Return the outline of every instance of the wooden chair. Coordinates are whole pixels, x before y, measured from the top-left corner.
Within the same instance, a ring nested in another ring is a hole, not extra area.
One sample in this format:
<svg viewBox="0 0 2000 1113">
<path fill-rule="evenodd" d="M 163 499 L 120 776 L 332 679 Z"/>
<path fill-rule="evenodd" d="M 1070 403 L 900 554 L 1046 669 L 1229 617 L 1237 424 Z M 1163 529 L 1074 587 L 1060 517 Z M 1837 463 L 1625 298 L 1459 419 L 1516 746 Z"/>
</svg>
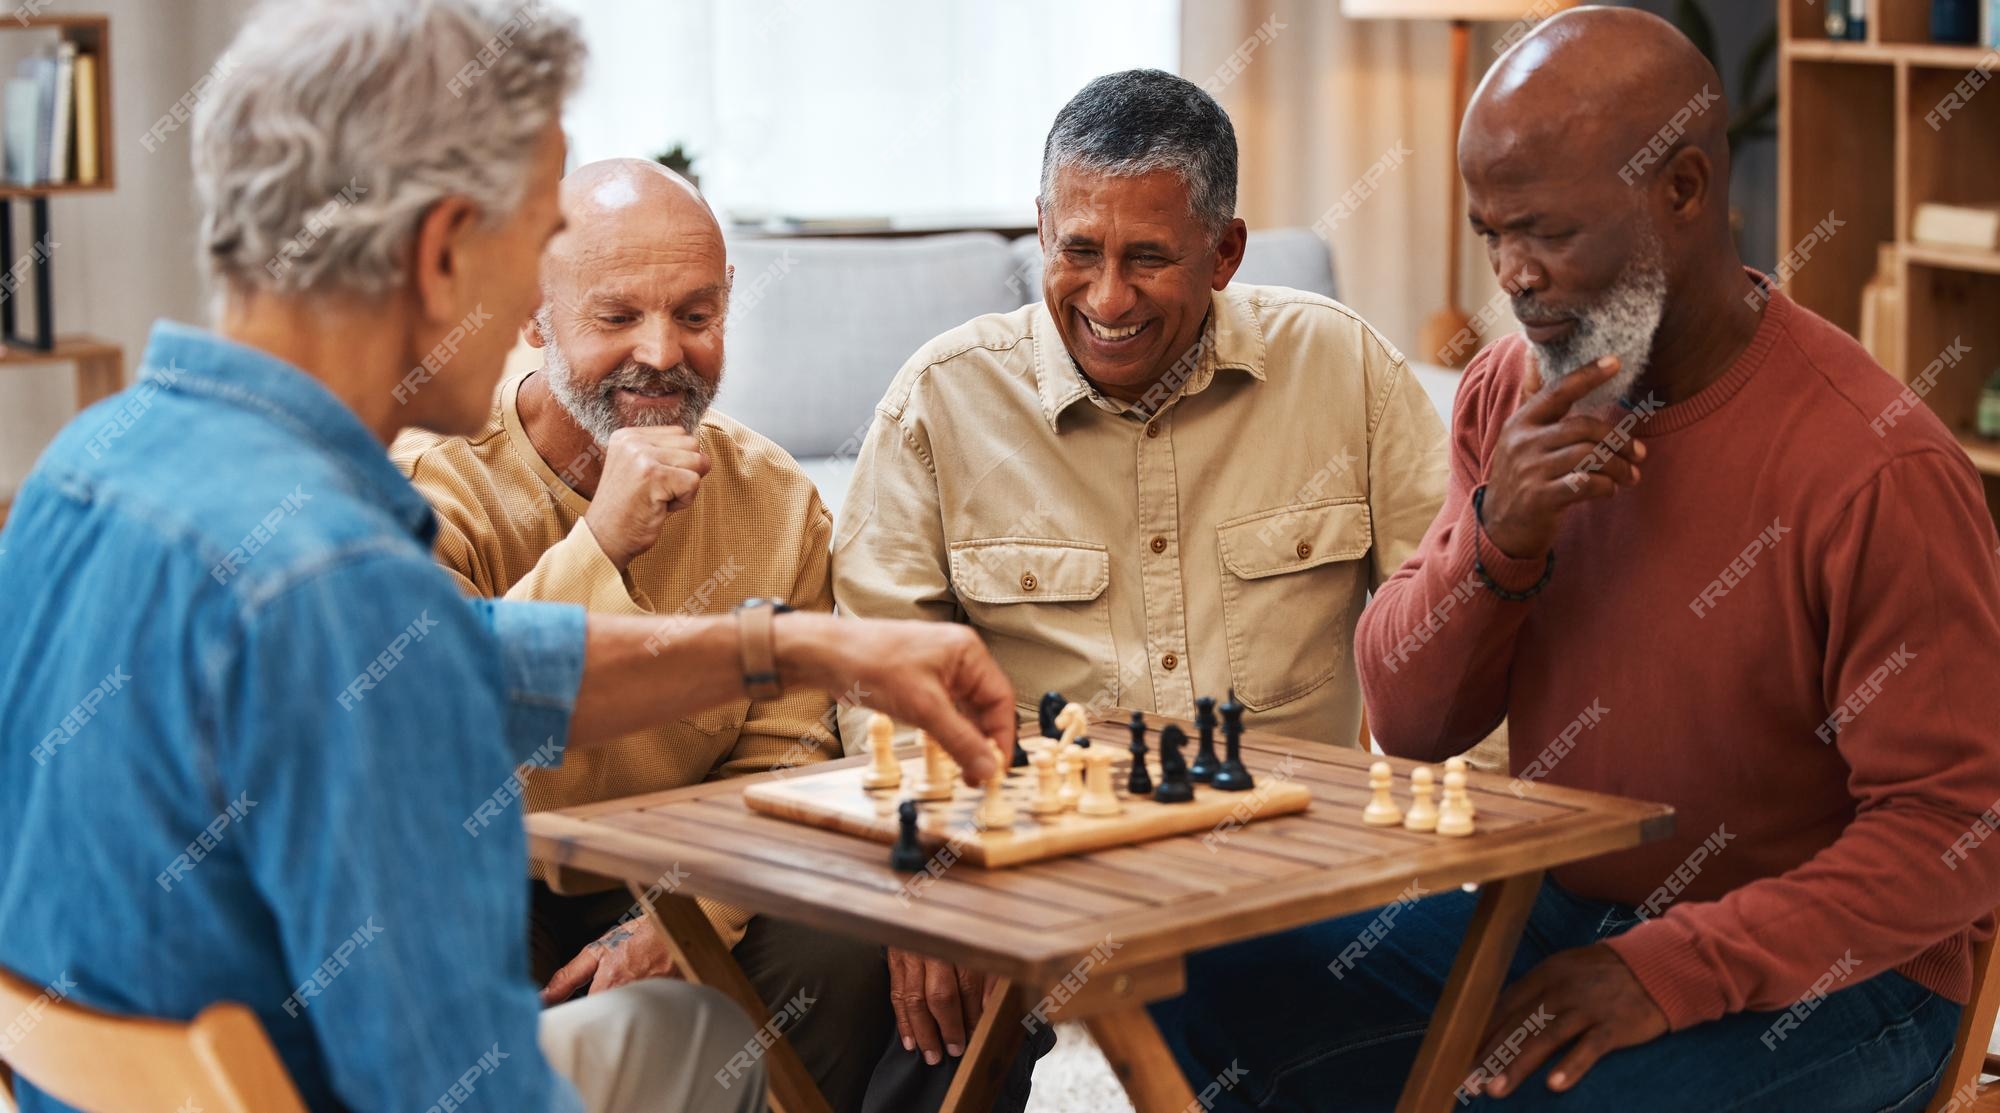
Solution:
<svg viewBox="0 0 2000 1113">
<path fill-rule="evenodd" d="M 2000 1113 L 2000 1082 L 1982 1083 L 1982 1075 L 2000 1075 L 2000 1057 L 1986 1054 L 2000 1009 L 2000 963 L 1995 962 L 1995 938 L 1974 945 L 1973 995 L 1961 1017 L 1951 1058 L 1947 1062 L 1945 1073 L 1927 1113 Z"/>
<path fill-rule="evenodd" d="M 244 1005 L 228 1002 L 212 1005 L 189 1022 L 113 1016 L 60 999 L 47 999 L 43 988 L 0 968 L 0 1014 L 11 1025 L 39 1014 L 25 1024 L 0 1065 L 0 1089 L 11 1091 L 10 1070 L 58 1100 L 88 1112 L 186 1107 L 212 1113 L 307 1113 L 302 1100 L 254 1013 Z"/>
</svg>

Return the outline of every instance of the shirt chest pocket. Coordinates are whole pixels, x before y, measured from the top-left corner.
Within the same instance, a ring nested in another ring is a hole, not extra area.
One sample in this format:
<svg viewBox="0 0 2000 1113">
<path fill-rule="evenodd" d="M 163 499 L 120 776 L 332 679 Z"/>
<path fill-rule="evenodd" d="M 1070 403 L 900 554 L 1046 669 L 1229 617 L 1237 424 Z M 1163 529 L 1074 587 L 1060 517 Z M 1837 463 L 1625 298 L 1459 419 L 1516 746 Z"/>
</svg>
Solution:
<svg viewBox="0 0 2000 1113">
<path fill-rule="evenodd" d="M 1372 547 L 1372 522 L 1366 501 L 1358 495 L 1265 511 L 1230 520 L 1217 527 L 1221 572 L 1221 590 L 1231 675 L 1239 698 L 1250 710 L 1265 711 L 1314 691 L 1346 666 L 1352 653 L 1352 622 L 1367 589 L 1366 567 L 1360 563 Z"/>
<path fill-rule="evenodd" d="M 1110 558 L 1106 547 L 1079 541 L 1005 537 L 954 542 L 949 548 L 949 564 L 954 592 L 969 621 L 980 630 L 996 659 L 1018 685 L 1046 677 L 1045 686 L 1061 691 L 1093 692 L 1118 682 L 1107 592 L 1110 581 Z M 1116 690 L 1102 693 L 1102 698 L 1116 701 Z"/>
</svg>

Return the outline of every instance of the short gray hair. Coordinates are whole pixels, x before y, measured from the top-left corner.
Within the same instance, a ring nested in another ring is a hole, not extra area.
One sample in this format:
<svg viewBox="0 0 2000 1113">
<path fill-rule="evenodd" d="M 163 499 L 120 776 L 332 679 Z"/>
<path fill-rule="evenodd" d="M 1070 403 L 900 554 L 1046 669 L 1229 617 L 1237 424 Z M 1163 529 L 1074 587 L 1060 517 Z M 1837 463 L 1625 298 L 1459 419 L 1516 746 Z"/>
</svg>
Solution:
<svg viewBox="0 0 2000 1113">
<path fill-rule="evenodd" d="M 576 85 L 586 52 L 575 21 L 535 0 L 503 6 L 495 0 L 265 0 L 215 69 L 220 76 L 195 115 L 193 155 L 203 271 L 234 288 L 289 293 L 331 289 L 376 296 L 404 283 L 407 252 L 422 216 L 446 196 L 466 196 L 495 224 L 512 212 L 524 198 L 538 139 Z"/>
<path fill-rule="evenodd" d="M 1106 75 L 1092 80 L 1060 109 L 1045 143 L 1040 190 L 1043 205 L 1049 204 L 1059 169 L 1072 166 L 1116 176 L 1138 175 L 1164 169 L 1174 171 L 1186 186 L 1193 215 L 1215 238 L 1235 216 L 1237 181 L 1237 143 L 1231 120 L 1214 98 L 1189 80 L 1155 69 L 1137 69 Z"/>
</svg>

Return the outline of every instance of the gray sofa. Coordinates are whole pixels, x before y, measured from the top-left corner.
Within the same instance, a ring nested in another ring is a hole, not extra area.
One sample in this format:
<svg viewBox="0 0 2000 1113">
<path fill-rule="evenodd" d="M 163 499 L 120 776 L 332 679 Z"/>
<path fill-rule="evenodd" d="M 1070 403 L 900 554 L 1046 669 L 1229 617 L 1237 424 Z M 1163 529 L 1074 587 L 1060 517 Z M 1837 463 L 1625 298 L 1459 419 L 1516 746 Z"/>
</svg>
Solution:
<svg viewBox="0 0 2000 1113">
<path fill-rule="evenodd" d="M 729 319 L 727 378 L 716 406 L 780 444 L 800 462 L 836 515 L 876 404 L 905 359 L 932 337 L 984 313 L 1009 311 L 1041 296 L 1041 255 L 1032 236 L 1011 242 L 993 233 L 958 233 L 923 237 L 795 239 L 730 238 L 729 257 L 735 268 L 735 291 Z M 1238 282 L 1283 285 L 1335 296 L 1335 280 L 1327 245 L 1307 228 L 1252 231 Z"/>
</svg>

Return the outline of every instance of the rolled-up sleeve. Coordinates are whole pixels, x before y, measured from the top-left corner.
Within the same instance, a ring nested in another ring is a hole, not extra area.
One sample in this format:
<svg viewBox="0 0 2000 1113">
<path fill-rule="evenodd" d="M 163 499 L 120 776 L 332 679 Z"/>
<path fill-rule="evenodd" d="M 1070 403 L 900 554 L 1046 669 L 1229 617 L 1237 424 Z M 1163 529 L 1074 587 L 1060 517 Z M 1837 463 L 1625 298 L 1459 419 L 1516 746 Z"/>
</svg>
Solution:
<svg viewBox="0 0 2000 1113">
<path fill-rule="evenodd" d="M 584 668 L 586 612 L 579 606 L 553 603 L 467 599 L 468 603 L 492 634 L 499 651 L 505 698 L 503 713 L 505 735 L 510 752 L 523 762 L 547 748 L 551 756 L 537 759 L 542 765 L 558 761 L 568 738 L 568 730 Z"/>
</svg>

